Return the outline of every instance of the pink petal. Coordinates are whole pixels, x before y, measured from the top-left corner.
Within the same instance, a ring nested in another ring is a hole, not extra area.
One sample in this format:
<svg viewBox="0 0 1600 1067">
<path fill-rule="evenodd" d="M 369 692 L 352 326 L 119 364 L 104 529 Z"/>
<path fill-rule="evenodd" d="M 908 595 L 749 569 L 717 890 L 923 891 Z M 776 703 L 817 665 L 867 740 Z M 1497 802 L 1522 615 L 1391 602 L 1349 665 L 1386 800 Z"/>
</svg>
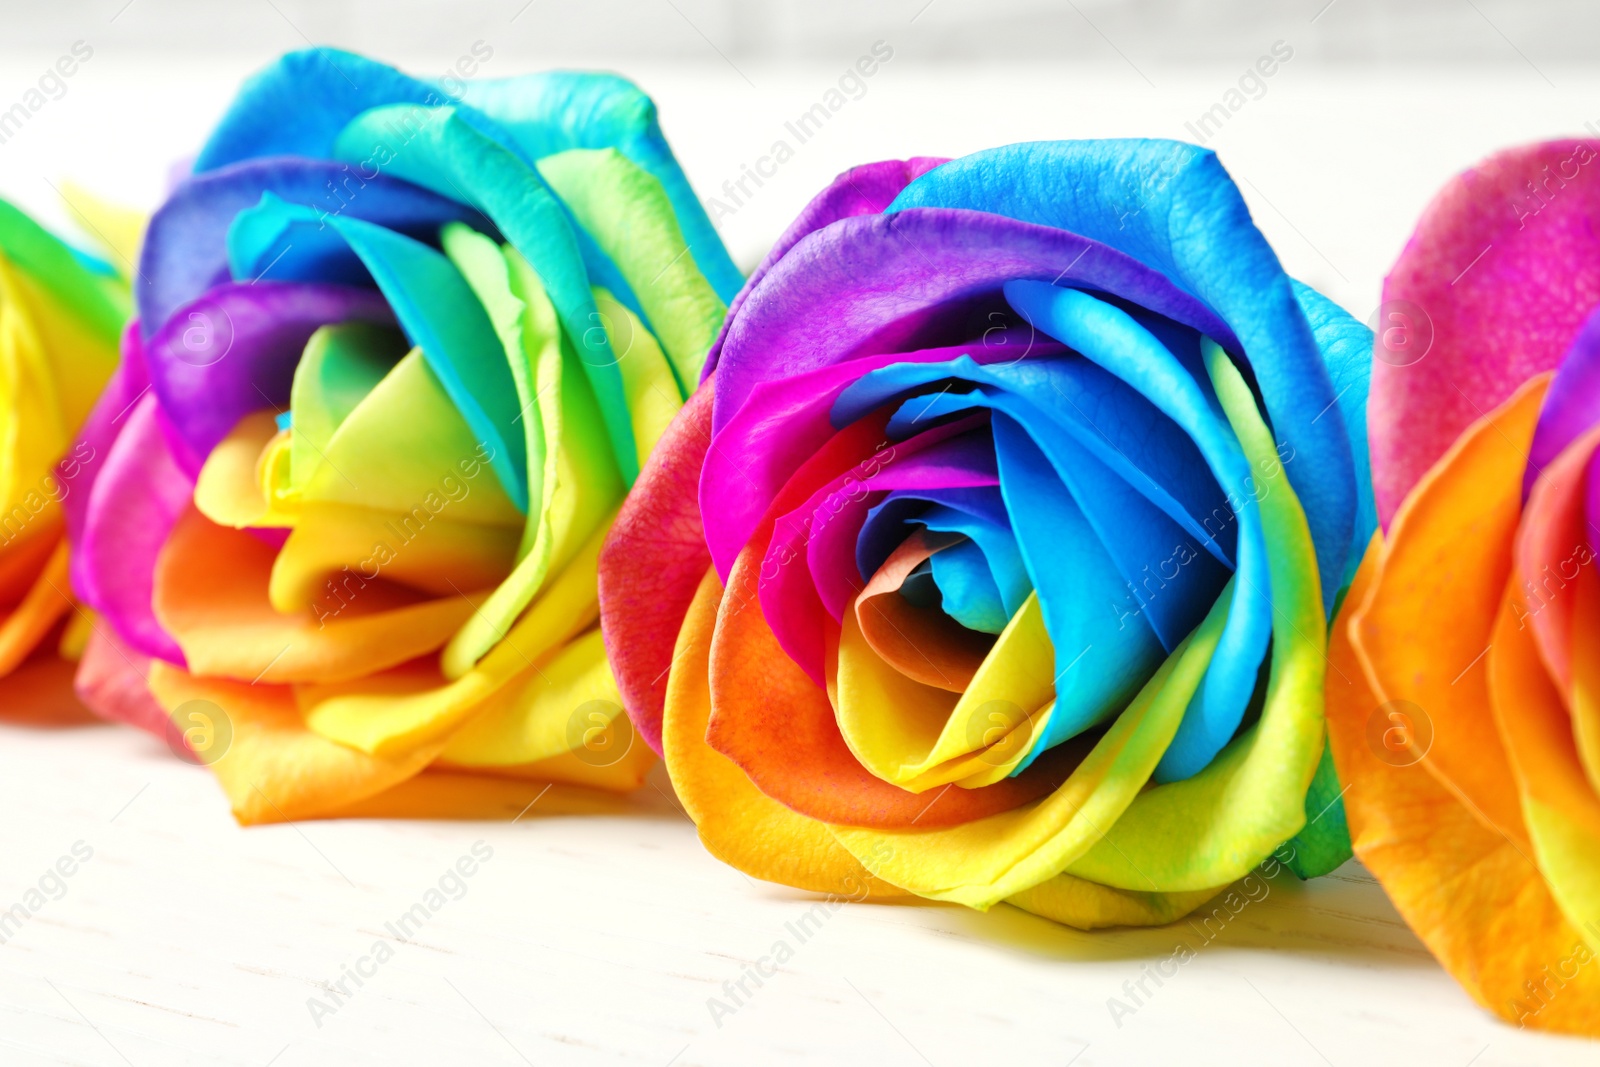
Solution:
<svg viewBox="0 0 1600 1067">
<path fill-rule="evenodd" d="M 1369 406 L 1373 481 L 1380 521 L 1388 524 L 1406 494 L 1467 426 L 1501 403 L 1530 376 L 1557 367 L 1590 310 L 1600 303 L 1600 140 L 1562 140 L 1507 150 L 1453 179 L 1429 206 L 1385 283 Z"/>
<path fill-rule="evenodd" d="M 121 639 L 134 650 L 182 664 L 182 651 L 156 620 L 152 605 L 155 561 L 175 523 L 192 498 L 194 482 L 178 468 L 169 449 L 156 397 L 147 391 L 124 417 L 125 425 L 106 456 L 89 496 L 81 542 L 77 547 L 80 565 L 76 576 L 79 595 L 110 622 Z"/>
</svg>

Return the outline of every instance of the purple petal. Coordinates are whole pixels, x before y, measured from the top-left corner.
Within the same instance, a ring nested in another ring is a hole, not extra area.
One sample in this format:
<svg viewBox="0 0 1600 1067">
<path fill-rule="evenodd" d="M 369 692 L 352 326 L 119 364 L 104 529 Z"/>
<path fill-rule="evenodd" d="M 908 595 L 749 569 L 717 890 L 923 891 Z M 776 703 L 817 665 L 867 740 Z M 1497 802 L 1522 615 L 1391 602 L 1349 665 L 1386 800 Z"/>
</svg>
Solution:
<svg viewBox="0 0 1600 1067">
<path fill-rule="evenodd" d="M 733 300 L 723 326 L 709 351 L 701 376 L 703 382 L 716 367 L 729 326 L 735 319 L 747 295 L 775 265 L 805 236 L 843 218 L 881 214 L 910 182 L 948 160 L 937 157 L 915 157 L 906 161 L 894 160 L 865 164 L 843 172 L 826 188 L 809 202 L 769 251 Z"/>
<path fill-rule="evenodd" d="M 483 227 L 482 215 L 474 209 L 401 180 L 380 175 L 363 180 L 345 163 L 292 157 L 253 159 L 197 176 L 183 183 L 152 217 L 141 251 L 137 302 L 146 342 L 183 306 L 201 297 L 207 290 L 230 279 L 227 252 L 227 232 L 237 213 L 257 205 L 265 191 L 331 215 L 364 219 L 427 242 L 435 242 L 440 226 L 451 220 L 474 220 Z"/>
<path fill-rule="evenodd" d="M 1600 422 L 1600 309 L 1596 309 L 1586 319 L 1557 369 L 1543 403 L 1534 435 L 1524 476 L 1522 498 L 1525 503 L 1540 472 L 1589 428 Z"/>
<path fill-rule="evenodd" d="M 310 335 L 322 325 L 352 320 L 393 323 L 393 315 L 380 292 L 325 284 L 224 283 L 181 309 L 150 340 L 145 355 L 152 387 L 182 444 L 175 448 L 177 462 L 191 476 L 197 476 L 202 462 L 244 415 L 265 408 L 287 405 L 294 372 Z"/>
<path fill-rule="evenodd" d="M 1109 293 L 1201 331 L 1232 350 L 1239 346 L 1231 330 L 1206 307 L 1155 270 L 1103 244 L 1061 230 L 965 209 L 910 209 L 894 215 L 846 218 L 804 238 L 749 293 L 742 313 L 731 322 L 716 381 L 714 432 L 728 424 L 757 384 L 870 355 L 983 338 L 1010 314 L 1000 289 L 1007 280 L 1030 279 Z"/>
</svg>

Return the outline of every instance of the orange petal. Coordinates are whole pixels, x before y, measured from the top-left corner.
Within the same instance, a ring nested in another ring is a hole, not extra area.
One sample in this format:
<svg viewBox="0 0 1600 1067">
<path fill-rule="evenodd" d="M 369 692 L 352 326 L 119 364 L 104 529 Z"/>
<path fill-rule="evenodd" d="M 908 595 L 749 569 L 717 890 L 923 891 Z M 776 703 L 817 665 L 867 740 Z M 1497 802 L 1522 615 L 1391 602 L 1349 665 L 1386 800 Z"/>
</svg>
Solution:
<svg viewBox="0 0 1600 1067">
<path fill-rule="evenodd" d="M 50 507 L 36 516 L 29 515 L 20 506 L 10 515 L 0 515 L 0 606 L 8 607 L 19 603 L 35 585 L 38 575 L 56 549 L 65 526 L 60 507 Z M 21 517 L 16 514 L 17 510 L 23 510 Z"/>
<path fill-rule="evenodd" d="M 1521 847 L 1467 809 L 1433 774 L 1416 764 L 1397 766 L 1380 758 L 1368 741 L 1368 720 L 1384 699 L 1371 688 L 1349 634 L 1361 620 L 1333 626 L 1327 678 L 1327 719 L 1336 768 L 1347 789 L 1344 800 L 1355 853 L 1381 883 L 1403 918 L 1474 1000 L 1510 1021 L 1547 1029 L 1591 1033 L 1600 1032 L 1600 970 L 1579 932 L 1566 919 Z M 1348 604 L 1367 603 L 1383 566 L 1383 551 L 1375 538 L 1347 597 Z M 1493 728 L 1476 735 L 1479 751 L 1504 763 Z M 1432 605 L 1450 630 L 1462 616 L 1441 600 Z"/>
<path fill-rule="evenodd" d="M 96 722 L 96 718 L 75 695 L 73 681 L 76 665 L 48 651 L 41 651 L 0 681 L 0 715 L 6 722 L 43 726 L 67 726 Z"/>
<path fill-rule="evenodd" d="M 720 609 L 710 660 L 712 713 L 705 737 L 711 746 L 737 763 L 763 793 L 815 819 L 848 826 L 929 829 L 952 826 L 1015 808 L 1052 792 L 1072 769 L 1072 758 L 1063 745 L 1042 756 L 1024 773 L 977 789 L 947 788 L 931 799 L 878 778 L 861 765 L 844 740 L 828 697 L 782 649 L 764 616 L 757 589 L 760 558 L 748 545 L 735 562 Z"/>
<path fill-rule="evenodd" d="M 368 581 L 351 574 L 343 590 L 349 601 L 337 614 L 320 620 L 311 614 L 282 614 L 273 609 L 266 594 L 274 556 L 272 548 L 249 533 L 217 526 L 192 508 L 179 519 L 157 562 L 154 603 L 157 618 L 179 643 L 193 674 L 279 683 L 343 681 L 381 671 L 440 648 L 475 609 L 463 595 L 424 600 L 379 579 Z"/>
<path fill-rule="evenodd" d="M 371 797 L 320 814 L 324 818 L 370 818 L 508 820 L 558 814 L 622 814 L 632 809 L 630 801 L 613 793 L 576 786 L 504 777 L 454 773 L 444 770 L 429 770 Z"/>
<path fill-rule="evenodd" d="M 69 594 L 69 547 L 64 539 L 58 542 L 32 587 L 22 601 L 0 624 L 0 677 L 14 670 L 38 647 L 45 637 L 73 607 Z"/>
<path fill-rule="evenodd" d="M 1534 848 L 1532 854 L 1568 920 L 1586 933 L 1589 944 L 1600 950 L 1600 803 L 1579 757 L 1571 718 L 1541 659 L 1534 633 L 1526 624 L 1529 606 L 1514 579 L 1508 585 L 1493 637 L 1488 670 L 1496 720 L 1521 791 L 1524 816 Z"/>
<path fill-rule="evenodd" d="M 209 701 L 208 714 L 225 722 L 230 735 L 210 764 L 240 824 L 249 825 L 322 817 L 373 797 L 418 774 L 434 760 L 439 746 L 419 748 L 393 759 L 377 757 L 331 742 L 306 728 L 290 687 L 197 677 L 164 662 L 153 662 L 149 678 L 152 693 L 170 713 L 193 701 Z"/>
<path fill-rule="evenodd" d="M 714 569 L 708 569 L 691 603 L 680 632 L 667 687 L 663 725 L 663 742 L 668 770 L 675 789 L 710 853 L 750 875 L 804 889 L 857 896 L 890 897 L 908 895 L 872 877 L 820 822 L 800 815 L 762 793 L 733 762 L 710 747 L 704 740 L 712 706 L 707 678 L 713 632 L 723 591 Z"/>
<path fill-rule="evenodd" d="M 912 680 L 959 694 L 966 689 L 994 642 L 993 636 L 969 630 L 938 609 L 915 607 L 897 592 L 910 572 L 938 551 L 963 539 L 960 535 L 934 533 L 918 528 L 891 554 L 858 596 L 855 605 L 856 621 L 867 644 L 886 662 Z"/>
<path fill-rule="evenodd" d="M 1417 486 L 1398 511 L 1368 602 L 1346 597 L 1358 609 L 1352 616 L 1351 637 L 1377 700 L 1368 711 L 1395 700 L 1409 702 L 1422 710 L 1418 746 L 1427 745 L 1426 727 L 1431 724 L 1432 738 L 1421 765 L 1489 824 L 1528 847 L 1514 779 L 1501 747 L 1484 743 L 1496 734 L 1484 661 L 1510 567 L 1520 505 L 1522 473 L 1548 375 L 1528 383 L 1502 407 L 1472 426 Z M 1401 705 L 1397 713 L 1415 717 L 1417 710 Z"/>
</svg>

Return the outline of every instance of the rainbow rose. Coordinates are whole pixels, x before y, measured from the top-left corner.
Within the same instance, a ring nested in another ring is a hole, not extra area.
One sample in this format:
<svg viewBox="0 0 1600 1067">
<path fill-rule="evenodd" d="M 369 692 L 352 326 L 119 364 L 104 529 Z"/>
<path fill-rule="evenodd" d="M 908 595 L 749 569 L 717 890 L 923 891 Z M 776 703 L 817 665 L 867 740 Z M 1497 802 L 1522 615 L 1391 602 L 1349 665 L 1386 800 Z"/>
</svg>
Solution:
<svg viewBox="0 0 1600 1067">
<path fill-rule="evenodd" d="M 847 172 L 809 205 L 735 300 L 706 381 L 668 430 L 612 530 L 600 562 L 602 624 L 626 705 L 642 737 L 663 751 L 673 782 L 711 852 L 753 875 L 818 891 L 930 897 L 985 908 L 1001 900 L 1079 927 L 1170 922 L 1263 864 L 1320 874 L 1349 856 L 1322 716 L 1325 619 L 1370 528 L 1362 414 L 1370 333 L 1332 303 L 1286 276 L 1213 153 L 1164 140 L 1016 144 L 959 159 L 880 162 Z"/>
<path fill-rule="evenodd" d="M 1507 150 L 1455 178 L 1436 196 L 1386 281 L 1371 384 L 1371 443 L 1374 485 L 1383 529 L 1368 550 L 1331 643 L 1328 706 L 1330 736 L 1347 804 L 1354 849 L 1431 951 L 1479 1003 L 1516 1024 L 1600 1036 L 1600 622 L 1600 584 L 1595 565 L 1600 536 L 1600 141 L 1568 140 Z"/>
<path fill-rule="evenodd" d="M 10 716 L 53 718 L 73 712 L 71 674 L 93 622 L 74 607 L 69 586 L 69 554 L 63 505 L 77 495 L 100 456 L 75 436 L 117 363 L 118 338 L 131 305 L 126 281 L 105 263 L 62 242 L 13 205 L 0 200 L 0 680 L 0 713 Z"/>
<path fill-rule="evenodd" d="M 447 79 L 424 82 L 355 55 L 318 49 L 288 55 L 248 82 L 145 234 L 134 329 L 119 374 L 83 437 L 106 456 L 82 502 L 73 582 L 111 629 L 89 646 L 77 681 L 90 704 L 156 728 L 212 766 L 241 822 L 356 813 L 448 814 L 519 810 L 551 783 L 621 790 L 635 787 L 655 757 L 632 739 L 597 631 L 596 560 L 602 539 L 646 455 L 691 390 L 739 278 L 662 137 L 650 99 L 613 75 L 561 73 L 472 81 L 494 52 L 480 42 Z"/>
</svg>

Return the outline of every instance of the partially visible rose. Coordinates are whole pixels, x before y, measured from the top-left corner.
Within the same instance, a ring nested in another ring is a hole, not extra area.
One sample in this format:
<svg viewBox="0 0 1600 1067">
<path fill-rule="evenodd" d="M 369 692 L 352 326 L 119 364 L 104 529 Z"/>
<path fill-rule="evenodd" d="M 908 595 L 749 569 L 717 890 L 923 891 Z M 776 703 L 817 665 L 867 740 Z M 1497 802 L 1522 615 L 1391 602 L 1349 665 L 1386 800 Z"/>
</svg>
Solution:
<svg viewBox="0 0 1600 1067">
<path fill-rule="evenodd" d="M 1520 1025 L 1600 1036 L 1600 613 L 1600 462 L 1600 141 L 1569 139 L 1504 151 L 1453 179 L 1431 203 L 1385 283 L 1374 353 L 1370 414 L 1373 478 L 1383 528 L 1370 547 L 1333 633 L 1328 688 L 1329 727 L 1355 851 L 1430 949 L 1479 1004 Z"/>
<path fill-rule="evenodd" d="M 734 303 L 709 380 L 674 422 L 625 506 L 601 557 L 602 620 L 623 695 L 643 737 L 662 748 L 674 783 L 710 851 L 752 875 L 828 893 L 915 894 L 985 908 L 1004 900 L 1077 927 L 1170 922 L 1262 866 L 1320 875 L 1349 856 L 1322 716 L 1325 618 L 1371 525 L 1361 440 L 1369 332 L 1329 301 L 1287 277 L 1213 153 L 1167 141 L 1014 144 L 949 162 L 927 159 L 871 164 L 846 173 L 807 207 Z"/>
<path fill-rule="evenodd" d="M 421 81 L 355 55 L 322 49 L 289 54 L 247 83 L 148 229 L 137 296 L 139 316 L 121 372 L 84 436 L 107 456 L 83 508 L 75 584 L 115 630 L 91 646 L 78 682 L 86 700 L 126 717 L 156 722 L 175 747 L 210 764 L 243 823 L 355 813 L 516 814 L 553 783 L 619 791 L 637 787 L 654 758 L 623 717 L 597 625 L 595 566 L 601 539 L 651 447 L 694 384 L 739 279 L 664 141 L 649 97 L 613 75 L 558 73 L 494 80 Z M 475 66 L 494 53 L 479 41 Z"/>
<path fill-rule="evenodd" d="M 128 283 L 106 264 L 63 243 L 14 206 L 0 200 L 0 680 L 0 715 L 49 717 L 73 711 L 71 672 L 93 623 L 71 601 L 63 505 L 78 495 L 99 456 L 91 446 L 73 439 L 117 363 L 117 339 L 129 312 Z"/>
</svg>

